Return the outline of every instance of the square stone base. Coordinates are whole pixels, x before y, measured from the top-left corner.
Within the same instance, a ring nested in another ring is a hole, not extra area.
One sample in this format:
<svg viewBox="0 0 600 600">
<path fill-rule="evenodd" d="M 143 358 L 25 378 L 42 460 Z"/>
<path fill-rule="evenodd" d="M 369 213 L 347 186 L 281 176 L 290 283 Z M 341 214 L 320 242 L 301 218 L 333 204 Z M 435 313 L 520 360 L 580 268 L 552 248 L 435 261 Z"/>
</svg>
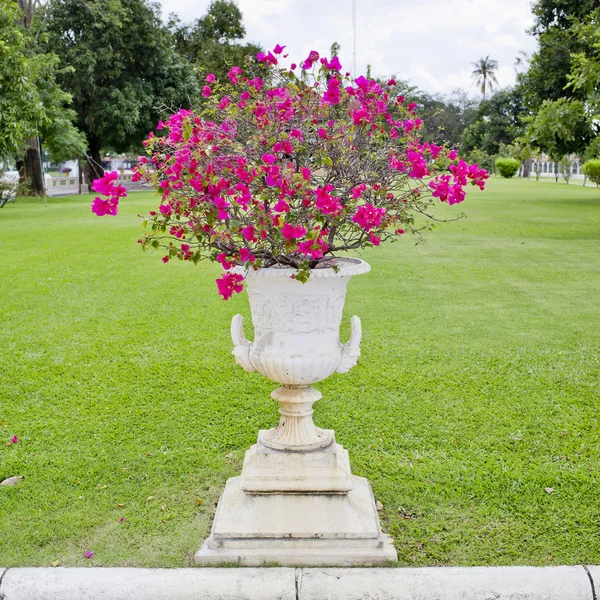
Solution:
<svg viewBox="0 0 600 600">
<path fill-rule="evenodd" d="M 371 566 L 397 560 L 396 553 L 390 538 L 382 533 L 372 491 L 366 478 L 352 476 L 353 489 L 346 493 L 276 493 L 264 494 L 248 493 L 242 490 L 240 476 L 229 479 L 218 505 L 211 533 L 194 558 L 197 565 L 208 565 L 231 563 L 246 566 L 259 566 L 273 563 L 284 566 Z"/>
<path fill-rule="evenodd" d="M 249 449 L 246 453 L 241 478 L 241 487 L 244 491 L 252 493 L 285 492 L 346 492 L 352 489 L 353 482 L 347 450 L 336 444 L 332 431 L 333 443 L 326 448 L 307 452 L 298 452 L 274 450 L 263 445 L 260 441 Z"/>
</svg>

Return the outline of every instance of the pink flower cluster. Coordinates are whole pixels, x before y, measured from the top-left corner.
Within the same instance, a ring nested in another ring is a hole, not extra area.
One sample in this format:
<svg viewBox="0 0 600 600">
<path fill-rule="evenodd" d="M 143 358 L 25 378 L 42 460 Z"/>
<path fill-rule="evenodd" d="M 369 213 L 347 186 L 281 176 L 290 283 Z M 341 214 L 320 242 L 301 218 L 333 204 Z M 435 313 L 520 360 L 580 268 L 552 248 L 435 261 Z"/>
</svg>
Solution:
<svg viewBox="0 0 600 600">
<path fill-rule="evenodd" d="M 486 180 L 489 176 L 487 172 L 476 164 L 467 165 L 464 160 L 460 160 L 457 164 L 450 165 L 450 170 L 452 175 L 444 174 L 437 176 L 434 180 L 429 183 L 429 187 L 432 191 L 432 196 L 438 198 L 443 202 L 447 201 L 451 205 L 462 202 L 465 197 L 465 192 L 464 188 L 468 182 L 479 187 L 482 191 L 484 189 Z"/>
<path fill-rule="evenodd" d="M 296 75 L 297 63 L 283 66 L 285 46 L 277 44 L 271 51 L 258 53 L 254 63 L 231 67 L 223 83 L 210 73 L 205 76 L 203 113 L 182 109 L 158 124 L 159 135 L 150 134 L 144 143 L 146 152 L 135 169 L 134 180 L 150 183 L 162 196 L 157 210 L 150 213 L 147 231 L 140 240 L 141 246 L 165 249 L 164 262 L 177 259 L 194 263 L 206 259 L 219 263 L 225 271 L 217 280 L 218 291 L 225 300 L 243 289 L 243 276 L 237 268 L 256 269 L 278 265 L 295 268 L 295 277 L 304 282 L 318 263 L 344 251 L 374 245 L 413 230 L 414 214 L 423 214 L 434 197 L 452 204 L 463 201 L 468 182 L 483 190 L 488 173 L 459 159 L 455 150 L 418 140 L 423 123 L 416 114 L 416 105 L 395 94 L 393 78 L 384 83 L 361 76 L 353 80 L 343 70 L 338 57 L 326 58 L 313 49 L 301 64 L 302 76 Z M 114 214 L 126 190 L 116 184 L 117 173 L 108 173 L 94 183 L 94 189 L 107 199 L 95 198 L 92 209 L 97 215 Z"/>
<path fill-rule="evenodd" d="M 98 216 L 110 215 L 115 216 L 118 212 L 119 199 L 127 196 L 126 190 L 123 186 L 114 184 L 118 179 L 118 173 L 114 171 L 105 174 L 102 178 L 95 180 L 92 185 L 93 190 L 107 197 L 106 200 L 96 196 L 92 203 L 92 211 Z"/>
</svg>

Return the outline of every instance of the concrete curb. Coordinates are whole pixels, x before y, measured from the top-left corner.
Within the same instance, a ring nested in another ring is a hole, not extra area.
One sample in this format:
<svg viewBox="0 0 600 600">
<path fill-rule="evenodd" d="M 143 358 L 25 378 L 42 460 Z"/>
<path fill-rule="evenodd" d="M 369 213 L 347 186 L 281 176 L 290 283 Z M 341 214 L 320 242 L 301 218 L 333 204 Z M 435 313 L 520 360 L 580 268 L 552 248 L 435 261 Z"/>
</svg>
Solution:
<svg viewBox="0 0 600 600">
<path fill-rule="evenodd" d="M 208 568 L 174 569 L 100 568 L 30 568 L 0 569 L 0 600 L 338 600 L 519 600 L 600 600 L 597 593 L 600 583 L 600 566 L 562 566 L 556 567 L 467 567 L 381 568 L 296 568 Z"/>
</svg>

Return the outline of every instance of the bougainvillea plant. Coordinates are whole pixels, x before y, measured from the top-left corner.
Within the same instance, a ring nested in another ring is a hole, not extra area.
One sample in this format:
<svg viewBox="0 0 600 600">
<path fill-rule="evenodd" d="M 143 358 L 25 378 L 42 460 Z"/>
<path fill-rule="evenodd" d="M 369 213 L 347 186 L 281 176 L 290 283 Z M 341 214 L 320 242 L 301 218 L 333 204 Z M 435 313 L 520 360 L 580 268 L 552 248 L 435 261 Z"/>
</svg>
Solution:
<svg viewBox="0 0 600 600">
<path fill-rule="evenodd" d="M 336 57 L 329 60 L 312 51 L 302 64 L 282 66 L 284 47 L 277 45 L 272 52 L 258 54 L 242 67 L 232 66 L 226 82 L 216 82 L 214 75 L 208 73 L 202 93 L 204 100 L 199 111 L 181 110 L 158 124 L 158 135 L 151 133 L 144 143 L 147 153 L 134 169 L 133 181 L 145 181 L 161 192 L 162 202 L 143 224 L 148 230 L 140 241 L 143 247 L 165 248 L 164 263 L 176 258 L 196 263 L 204 259 L 220 262 L 225 272 L 216 282 L 224 300 L 242 289 L 243 274 L 232 268 L 238 264 L 248 269 L 286 267 L 294 269 L 294 278 L 305 282 L 315 267 L 336 266 L 330 259 L 341 252 L 361 249 L 422 228 L 414 219 L 419 214 L 427 215 L 435 197 L 452 205 L 463 201 L 468 183 L 484 188 L 487 171 L 458 159 L 457 151 L 418 140 L 422 122 L 415 113 L 416 106 L 395 93 L 393 78 L 384 85 L 361 76 L 352 81 Z M 117 214 L 119 199 L 127 195 L 115 171 L 94 182 L 93 189 L 107 198 L 95 198 L 91 209 L 98 215 Z"/>
</svg>

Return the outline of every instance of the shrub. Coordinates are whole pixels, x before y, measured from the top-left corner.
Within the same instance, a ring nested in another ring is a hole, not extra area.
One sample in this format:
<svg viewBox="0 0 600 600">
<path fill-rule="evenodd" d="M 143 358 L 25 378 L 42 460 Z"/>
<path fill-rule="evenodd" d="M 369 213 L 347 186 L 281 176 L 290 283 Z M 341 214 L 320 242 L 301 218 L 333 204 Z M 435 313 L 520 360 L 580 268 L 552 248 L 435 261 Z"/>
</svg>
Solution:
<svg viewBox="0 0 600 600">
<path fill-rule="evenodd" d="M 583 165 L 583 174 L 588 177 L 591 181 L 597 185 L 600 185 L 600 160 L 590 160 Z"/>
<path fill-rule="evenodd" d="M 496 160 L 495 164 L 500 174 L 503 178 L 512 178 L 517 172 L 520 166 L 520 162 L 514 158 L 500 157 Z"/>
</svg>

